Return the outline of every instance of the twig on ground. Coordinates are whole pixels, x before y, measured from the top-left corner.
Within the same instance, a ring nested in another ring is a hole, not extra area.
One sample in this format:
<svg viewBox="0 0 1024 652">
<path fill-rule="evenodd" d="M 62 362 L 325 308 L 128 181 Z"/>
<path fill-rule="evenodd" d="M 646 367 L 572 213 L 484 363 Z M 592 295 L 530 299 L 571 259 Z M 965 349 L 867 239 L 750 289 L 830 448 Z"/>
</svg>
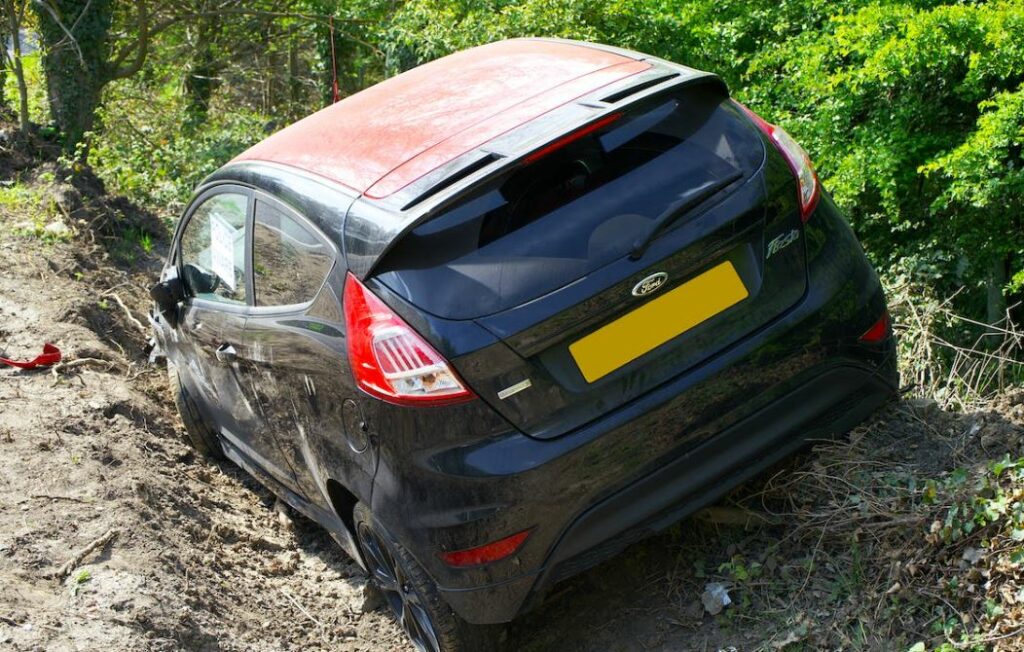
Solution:
<svg viewBox="0 0 1024 652">
<path fill-rule="evenodd" d="M 103 548 L 119 534 L 119 530 L 113 529 L 107 532 L 93 541 L 76 553 L 63 565 L 52 576 L 59 580 L 63 580 L 88 556 L 97 550 Z"/>
<path fill-rule="evenodd" d="M 89 503 L 89 500 L 71 496 L 60 495 L 40 494 L 32 494 L 30 497 L 34 499 L 38 499 L 59 500 L 82 503 Z"/>
<path fill-rule="evenodd" d="M 322 629 L 324 629 L 325 625 L 306 610 L 288 591 L 281 587 L 282 594 L 298 609 L 310 620 Z"/>
<path fill-rule="evenodd" d="M 148 336 L 149 332 L 147 328 L 135 317 L 117 293 L 109 290 L 100 295 L 103 296 L 113 298 L 116 303 L 120 306 L 133 326 L 144 335 Z"/>
<path fill-rule="evenodd" d="M 86 365 L 93 365 L 106 366 L 108 370 L 116 365 L 117 363 L 97 358 L 80 358 L 58 363 L 51 367 L 51 375 L 57 380 L 58 374 L 66 370 Z"/>
</svg>

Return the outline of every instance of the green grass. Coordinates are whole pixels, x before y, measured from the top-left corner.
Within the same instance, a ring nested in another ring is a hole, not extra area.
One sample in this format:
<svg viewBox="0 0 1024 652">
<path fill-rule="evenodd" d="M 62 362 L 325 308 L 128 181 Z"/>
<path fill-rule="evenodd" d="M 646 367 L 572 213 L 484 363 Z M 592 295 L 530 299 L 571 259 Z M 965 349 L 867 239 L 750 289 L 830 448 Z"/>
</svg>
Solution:
<svg viewBox="0 0 1024 652">
<path fill-rule="evenodd" d="M 47 243 L 66 242 L 73 238 L 75 232 L 63 221 L 53 224 L 61 219 L 62 215 L 50 190 L 54 182 L 53 175 L 45 173 L 35 183 L 29 184 L 18 182 L 5 187 L 0 187 L 0 216 L 5 217 L 12 233 L 16 236 L 37 239 Z M 66 228 L 59 228 L 61 223 Z"/>
<path fill-rule="evenodd" d="M 15 183 L 6 187 L 0 187 L 0 209 L 16 213 L 20 213 L 32 210 L 44 202 L 44 193 L 42 188 L 34 185 L 30 186 L 22 183 Z"/>
</svg>

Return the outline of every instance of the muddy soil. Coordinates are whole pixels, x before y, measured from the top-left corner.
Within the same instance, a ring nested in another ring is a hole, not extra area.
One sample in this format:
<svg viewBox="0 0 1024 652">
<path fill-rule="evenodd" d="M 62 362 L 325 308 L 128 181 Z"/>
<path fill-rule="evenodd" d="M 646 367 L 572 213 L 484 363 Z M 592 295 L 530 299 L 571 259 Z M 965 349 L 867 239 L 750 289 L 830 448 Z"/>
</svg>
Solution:
<svg viewBox="0 0 1024 652">
<path fill-rule="evenodd" d="M 366 609 L 362 574 L 329 537 L 310 522 L 280 506 L 272 494 L 229 463 L 210 464 L 199 459 L 184 445 L 163 369 L 148 364 L 143 352 L 146 291 L 159 264 L 161 241 L 148 253 L 137 249 L 130 260 L 118 259 L 104 239 L 90 234 L 84 221 L 69 242 L 45 242 L 13 232 L 17 216 L 0 216 L 0 356 L 32 358 L 47 340 L 62 349 L 66 362 L 56 370 L 22 371 L 0 367 L 0 650 L 267 650 L 383 651 L 408 649 L 400 631 L 384 609 Z M 526 615 L 509 629 L 510 650 L 726 650 L 777 649 L 808 636 L 808 623 L 828 628 L 831 611 L 816 608 L 818 573 L 803 580 L 800 593 L 768 615 L 739 601 L 716 618 L 705 613 L 699 596 L 725 562 L 786 532 L 785 522 L 753 527 L 721 516 L 727 510 L 691 520 L 558 587 L 542 609 Z M 858 436 L 879 459 L 944 469 L 956 455 L 936 443 L 958 417 L 896 405 L 883 409 Z M 747 485 L 746 496 L 816 463 L 812 452 Z M 795 549 L 786 559 L 799 561 L 805 553 Z"/>
</svg>

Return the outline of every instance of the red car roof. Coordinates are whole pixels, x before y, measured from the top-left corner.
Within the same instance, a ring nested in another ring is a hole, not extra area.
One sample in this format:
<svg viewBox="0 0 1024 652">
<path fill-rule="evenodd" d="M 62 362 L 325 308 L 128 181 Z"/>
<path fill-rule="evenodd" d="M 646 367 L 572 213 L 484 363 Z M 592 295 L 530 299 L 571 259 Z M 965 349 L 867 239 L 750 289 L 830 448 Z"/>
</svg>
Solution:
<svg viewBox="0 0 1024 652">
<path fill-rule="evenodd" d="M 649 68 L 651 64 L 602 50 L 566 42 L 534 40 L 507 40 L 463 51 L 421 66 L 359 92 L 280 131 L 237 157 L 235 161 L 267 161 L 303 169 L 375 198 L 386 197 L 434 169 L 516 127 L 599 88 Z"/>
</svg>

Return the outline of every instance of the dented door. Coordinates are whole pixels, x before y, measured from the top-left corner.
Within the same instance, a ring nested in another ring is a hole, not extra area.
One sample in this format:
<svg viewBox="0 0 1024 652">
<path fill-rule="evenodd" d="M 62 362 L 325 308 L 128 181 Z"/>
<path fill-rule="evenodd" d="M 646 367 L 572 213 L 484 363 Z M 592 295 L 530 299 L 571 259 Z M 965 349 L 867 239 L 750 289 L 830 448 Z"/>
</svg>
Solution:
<svg viewBox="0 0 1024 652">
<path fill-rule="evenodd" d="M 345 381 L 347 357 L 340 301 L 330 279 L 344 273 L 336 268 L 338 252 L 305 218 L 269 197 L 260 195 L 255 206 L 253 241 L 255 305 L 246 326 L 245 340 L 251 354 L 247 370 L 248 384 L 262 414 L 262 438 L 274 441 L 283 463 L 293 471 L 291 489 L 311 502 L 328 507 L 324 489 L 329 478 L 351 487 L 368 485 L 374 468 L 367 442 L 356 431 L 350 440 L 344 427 L 346 403 L 353 391 Z"/>
</svg>

